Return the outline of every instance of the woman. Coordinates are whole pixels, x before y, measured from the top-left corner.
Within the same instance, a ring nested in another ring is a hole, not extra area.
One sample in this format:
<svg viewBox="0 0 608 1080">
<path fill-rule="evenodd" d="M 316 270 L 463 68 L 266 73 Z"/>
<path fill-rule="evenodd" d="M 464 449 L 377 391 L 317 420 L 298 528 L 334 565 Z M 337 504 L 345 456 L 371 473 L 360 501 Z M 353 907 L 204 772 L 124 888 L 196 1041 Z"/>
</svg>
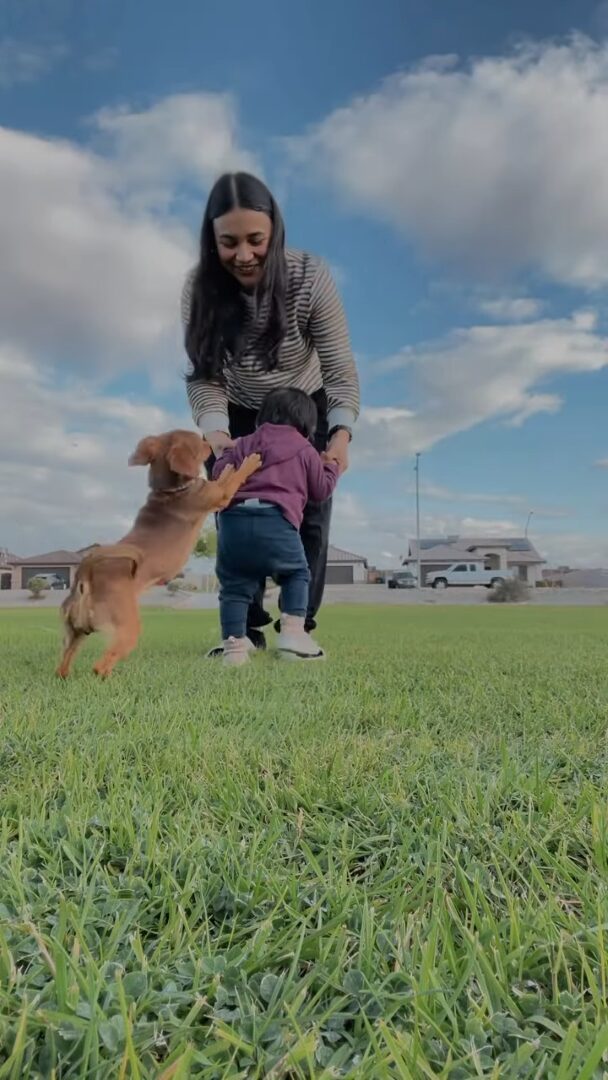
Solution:
<svg viewBox="0 0 608 1080">
<path fill-rule="evenodd" d="M 217 455 L 235 439 L 254 432 L 257 413 L 268 391 L 288 385 L 306 391 L 314 400 L 319 414 L 314 443 L 319 451 L 329 450 L 343 469 L 348 466 L 348 448 L 359 409 L 359 384 L 343 308 L 328 268 L 317 256 L 286 248 L 282 215 L 270 191 L 262 182 L 247 173 L 222 175 L 210 193 L 201 228 L 199 263 L 186 279 L 182 297 L 185 344 L 190 363 L 186 386 L 194 420 Z M 324 588 L 331 510 L 331 501 L 307 504 L 301 534 L 311 575 L 305 630 L 314 630 Z M 248 613 L 248 635 L 256 648 L 266 647 L 260 628 L 272 621 L 263 608 L 263 584 Z M 221 647 L 211 654 L 221 655 Z"/>
</svg>

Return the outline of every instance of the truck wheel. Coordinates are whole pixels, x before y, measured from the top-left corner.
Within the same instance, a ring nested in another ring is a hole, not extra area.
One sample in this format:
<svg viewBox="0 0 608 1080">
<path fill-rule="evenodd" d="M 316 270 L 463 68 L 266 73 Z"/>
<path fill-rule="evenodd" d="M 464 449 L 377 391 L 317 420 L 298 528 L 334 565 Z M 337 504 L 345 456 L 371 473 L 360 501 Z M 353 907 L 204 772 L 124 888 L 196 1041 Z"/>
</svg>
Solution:
<svg viewBox="0 0 608 1080">
<path fill-rule="evenodd" d="M 490 584 L 490 588 L 494 588 L 504 583 L 504 579 L 500 577 L 493 578 Z"/>
<path fill-rule="evenodd" d="M 438 578 L 433 583 L 433 589 L 440 589 L 442 590 L 448 588 L 448 581 L 444 578 Z"/>
</svg>

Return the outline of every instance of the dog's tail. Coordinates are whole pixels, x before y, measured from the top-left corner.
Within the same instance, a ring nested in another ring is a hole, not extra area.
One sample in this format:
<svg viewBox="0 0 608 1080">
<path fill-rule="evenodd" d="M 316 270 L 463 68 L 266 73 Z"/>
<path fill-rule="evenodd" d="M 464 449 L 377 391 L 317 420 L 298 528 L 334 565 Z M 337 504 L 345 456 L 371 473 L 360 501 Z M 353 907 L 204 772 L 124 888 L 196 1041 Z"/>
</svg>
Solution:
<svg viewBox="0 0 608 1080">
<path fill-rule="evenodd" d="M 100 563 L 109 560 L 127 560 L 130 564 L 130 576 L 135 577 L 143 557 L 140 549 L 131 544 L 117 544 L 105 546 L 99 545 L 84 557 L 78 567 L 74 584 L 71 593 L 62 606 L 63 617 L 73 630 L 79 633 L 89 634 L 98 629 L 95 625 L 92 586 L 92 578 L 95 567 Z"/>
</svg>

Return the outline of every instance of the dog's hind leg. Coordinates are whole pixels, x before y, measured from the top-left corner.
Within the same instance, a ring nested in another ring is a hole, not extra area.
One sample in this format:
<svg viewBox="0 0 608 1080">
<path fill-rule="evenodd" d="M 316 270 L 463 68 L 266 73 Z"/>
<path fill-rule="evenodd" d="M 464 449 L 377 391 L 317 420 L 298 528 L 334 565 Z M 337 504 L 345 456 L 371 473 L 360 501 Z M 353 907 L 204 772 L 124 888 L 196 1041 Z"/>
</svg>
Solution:
<svg viewBox="0 0 608 1080">
<path fill-rule="evenodd" d="M 75 629 L 71 624 L 67 623 L 66 625 L 64 643 L 64 651 L 59 665 L 56 671 L 57 676 L 61 678 L 68 678 L 74 658 L 78 650 L 86 638 L 87 634 L 82 631 Z"/>
<path fill-rule="evenodd" d="M 120 623 L 114 625 L 110 642 L 105 652 L 93 668 L 95 674 L 103 678 L 109 676 L 118 662 L 130 654 L 136 647 L 140 632 L 140 622 L 137 607 L 135 604 L 132 610 L 122 613 Z"/>
</svg>

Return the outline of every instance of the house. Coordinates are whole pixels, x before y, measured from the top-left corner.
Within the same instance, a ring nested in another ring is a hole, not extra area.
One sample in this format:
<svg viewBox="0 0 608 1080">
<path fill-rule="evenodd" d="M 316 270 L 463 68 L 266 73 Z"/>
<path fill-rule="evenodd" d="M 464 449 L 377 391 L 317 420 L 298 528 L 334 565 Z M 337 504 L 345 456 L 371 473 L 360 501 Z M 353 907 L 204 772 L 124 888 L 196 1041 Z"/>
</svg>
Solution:
<svg viewBox="0 0 608 1080">
<path fill-rule="evenodd" d="M 601 568 L 575 569 L 568 567 L 559 567 L 555 570 L 543 571 L 543 579 L 549 585 L 568 588 L 581 588 L 604 589 L 608 588 L 608 570 Z"/>
<path fill-rule="evenodd" d="M 5 549 L 0 549 L 0 590 L 11 590 L 13 587 L 18 588 L 17 584 L 13 585 L 13 577 L 16 576 L 15 566 L 18 561 L 18 557 Z"/>
<path fill-rule="evenodd" d="M 460 561 L 489 569 L 514 571 L 519 579 L 530 585 L 535 585 L 541 578 L 542 567 L 545 561 L 528 538 L 514 537 L 462 537 L 454 535 L 449 537 L 422 539 L 420 543 L 420 559 L 422 584 L 424 585 L 429 572 L 445 569 L 449 566 Z M 409 554 L 402 563 L 415 571 L 417 566 L 418 552 L 416 541 L 409 541 Z"/>
<path fill-rule="evenodd" d="M 75 552 L 64 550 L 56 550 L 29 557 L 22 557 L 12 554 L 7 551 L 0 551 L 0 586 L 1 590 L 12 589 L 27 589 L 30 580 L 40 574 L 56 574 L 64 583 L 66 588 L 70 587 L 73 582 L 76 569 L 88 548 Z"/>
<path fill-rule="evenodd" d="M 336 547 L 330 544 L 328 551 L 327 569 L 325 580 L 325 584 L 344 585 L 366 582 L 368 565 L 366 558 Z"/>
</svg>

